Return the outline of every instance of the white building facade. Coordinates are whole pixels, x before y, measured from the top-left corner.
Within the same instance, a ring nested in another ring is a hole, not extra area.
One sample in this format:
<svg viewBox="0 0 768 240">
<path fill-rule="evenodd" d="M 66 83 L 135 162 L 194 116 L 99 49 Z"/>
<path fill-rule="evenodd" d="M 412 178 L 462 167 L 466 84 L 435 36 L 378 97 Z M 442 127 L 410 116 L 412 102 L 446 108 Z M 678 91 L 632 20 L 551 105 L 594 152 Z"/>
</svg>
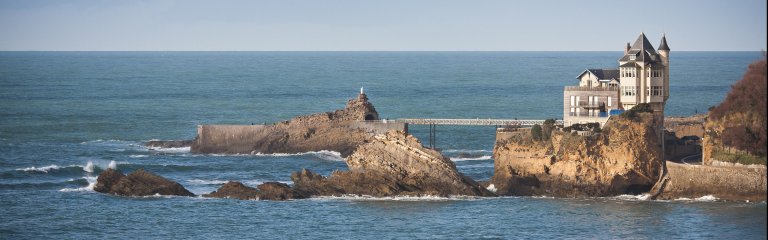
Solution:
<svg viewBox="0 0 768 240">
<path fill-rule="evenodd" d="M 662 122 L 665 103 L 669 97 L 669 49 L 665 36 L 662 37 L 658 50 L 656 51 L 642 32 L 633 45 L 627 43 L 623 55 L 618 61 L 619 69 L 587 69 L 577 76 L 579 86 L 566 86 L 564 90 L 564 125 L 569 126 L 573 124 L 598 123 L 602 126 L 612 114 L 618 114 L 623 110 L 627 110 L 641 103 L 649 103 L 655 115 L 660 117 Z"/>
</svg>

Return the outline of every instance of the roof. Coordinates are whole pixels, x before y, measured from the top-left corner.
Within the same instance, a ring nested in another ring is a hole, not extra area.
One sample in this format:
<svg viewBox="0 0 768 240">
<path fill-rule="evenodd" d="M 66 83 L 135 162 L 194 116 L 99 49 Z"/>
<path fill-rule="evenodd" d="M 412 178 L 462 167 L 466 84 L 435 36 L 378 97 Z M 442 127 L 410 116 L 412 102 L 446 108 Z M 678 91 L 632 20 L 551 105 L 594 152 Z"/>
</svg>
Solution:
<svg viewBox="0 0 768 240">
<path fill-rule="evenodd" d="M 577 78 L 579 78 L 586 73 L 589 72 L 596 76 L 598 80 L 611 79 L 619 79 L 619 70 L 617 69 L 587 69 L 577 76 Z"/>
<path fill-rule="evenodd" d="M 636 40 L 632 45 L 630 49 L 619 61 L 624 61 L 647 62 L 655 62 L 660 61 L 658 54 L 654 49 L 654 48 L 643 33 L 641 33 Z M 629 58 L 634 54 L 635 59 Z"/>
<path fill-rule="evenodd" d="M 669 48 L 664 34 L 662 37 L 658 50 L 661 50 L 670 51 L 670 48 Z"/>
<path fill-rule="evenodd" d="M 630 62 L 623 64 L 618 67 L 636 67 L 637 65 L 637 63 L 633 62 Z"/>
</svg>

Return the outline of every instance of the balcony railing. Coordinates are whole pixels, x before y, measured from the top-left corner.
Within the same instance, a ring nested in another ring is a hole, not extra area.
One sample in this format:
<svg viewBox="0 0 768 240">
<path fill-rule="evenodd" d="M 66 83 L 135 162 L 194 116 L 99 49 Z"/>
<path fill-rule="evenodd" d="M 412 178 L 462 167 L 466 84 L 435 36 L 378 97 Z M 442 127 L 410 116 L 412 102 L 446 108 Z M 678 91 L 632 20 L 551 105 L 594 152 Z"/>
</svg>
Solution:
<svg viewBox="0 0 768 240">
<path fill-rule="evenodd" d="M 596 86 L 598 87 L 577 86 L 565 86 L 565 90 L 568 91 L 617 91 L 620 89 L 617 87 L 602 87 Z"/>
<path fill-rule="evenodd" d="M 606 112 L 602 112 L 591 114 L 590 114 L 587 112 L 581 112 L 577 114 L 576 112 L 572 112 L 568 114 L 570 115 L 568 116 L 575 117 L 598 117 L 602 118 L 605 117 L 609 117 L 609 114 Z"/>
</svg>

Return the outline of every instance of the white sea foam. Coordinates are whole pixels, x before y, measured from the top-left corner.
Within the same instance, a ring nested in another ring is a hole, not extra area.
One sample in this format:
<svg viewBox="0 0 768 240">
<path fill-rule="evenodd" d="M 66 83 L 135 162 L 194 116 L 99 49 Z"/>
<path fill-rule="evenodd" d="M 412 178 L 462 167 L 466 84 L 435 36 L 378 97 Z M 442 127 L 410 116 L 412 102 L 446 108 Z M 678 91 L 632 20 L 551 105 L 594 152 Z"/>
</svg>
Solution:
<svg viewBox="0 0 768 240">
<path fill-rule="evenodd" d="M 108 166 L 108 170 L 109 169 L 117 170 L 117 164 L 114 160 L 110 162 Z"/>
<path fill-rule="evenodd" d="M 341 153 L 334 151 L 323 150 L 319 151 L 314 151 L 299 153 L 273 153 L 269 154 L 261 153 L 255 153 L 252 155 L 261 156 L 272 156 L 277 157 L 294 156 L 298 156 L 311 155 L 319 158 L 324 160 L 333 161 L 342 161 L 345 159 L 341 157 Z"/>
<path fill-rule="evenodd" d="M 492 159 L 492 156 L 479 156 L 481 157 L 467 158 L 462 158 L 458 157 L 454 158 L 449 158 L 453 161 L 469 161 L 484 160 L 488 160 Z"/>
<path fill-rule="evenodd" d="M 52 170 L 57 170 L 61 168 L 60 166 L 56 165 L 48 165 L 50 166 L 38 167 L 31 167 L 16 169 L 17 171 L 34 172 L 38 172 L 47 173 Z"/>
<path fill-rule="evenodd" d="M 707 195 L 695 199 L 695 201 L 706 202 L 710 202 L 717 201 L 718 199 L 718 198 L 712 195 Z"/>
<path fill-rule="evenodd" d="M 377 197 L 366 195 L 345 195 L 341 196 L 330 196 L 314 197 L 309 199 L 320 200 L 342 200 L 365 201 L 448 201 L 469 200 L 473 200 L 482 199 L 482 197 L 462 196 L 451 196 L 447 197 L 433 196 L 403 196 L 381 197 Z"/>
<path fill-rule="evenodd" d="M 90 173 L 93 173 L 94 169 L 94 165 L 92 161 L 88 161 L 88 163 L 83 167 L 83 171 Z"/>
<path fill-rule="evenodd" d="M 147 155 L 140 154 L 138 155 L 129 155 L 130 158 L 144 158 L 149 156 Z"/>
<path fill-rule="evenodd" d="M 278 182 L 291 185 L 293 183 L 290 181 L 281 181 L 259 180 L 216 180 L 194 179 L 190 179 L 192 180 L 187 180 L 187 182 L 192 184 L 199 185 L 220 185 L 225 184 L 231 181 L 241 182 L 245 185 L 250 186 L 257 186 L 266 182 Z"/>
<path fill-rule="evenodd" d="M 87 180 L 85 181 L 88 181 L 88 185 L 84 187 L 74 188 L 64 188 L 59 190 L 59 191 L 64 192 L 90 192 L 94 191 L 94 188 L 97 182 L 97 177 L 96 177 L 87 176 L 82 178 Z"/>
<path fill-rule="evenodd" d="M 631 201 L 638 200 L 644 201 L 649 199 L 651 195 L 649 194 L 632 195 L 626 194 L 622 194 L 624 195 L 620 195 L 613 197 L 612 198 L 620 200 L 627 200 Z"/>
<path fill-rule="evenodd" d="M 149 147 L 147 148 L 151 151 L 154 151 L 166 153 L 188 153 L 191 151 L 191 147 L 187 147 L 171 148 L 150 147 Z"/>
<path fill-rule="evenodd" d="M 494 193 L 498 192 L 497 191 L 497 189 L 494 184 L 490 184 L 486 189 Z"/>
<path fill-rule="evenodd" d="M 195 179 L 191 179 L 186 181 L 192 184 L 205 185 L 214 185 L 225 184 L 231 181 L 227 180 L 209 180 Z"/>
</svg>

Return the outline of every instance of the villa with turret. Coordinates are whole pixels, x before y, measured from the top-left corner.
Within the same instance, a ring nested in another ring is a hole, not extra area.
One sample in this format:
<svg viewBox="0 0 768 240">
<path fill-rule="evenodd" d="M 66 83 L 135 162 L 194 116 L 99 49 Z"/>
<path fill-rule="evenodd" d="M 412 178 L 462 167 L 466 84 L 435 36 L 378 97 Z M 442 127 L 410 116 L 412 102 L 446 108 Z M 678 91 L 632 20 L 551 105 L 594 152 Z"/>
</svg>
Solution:
<svg viewBox="0 0 768 240">
<path fill-rule="evenodd" d="M 564 106 L 563 123 L 565 127 L 573 124 L 598 123 L 603 126 L 610 116 L 630 109 L 640 103 L 648 103 L 653 110 L 655 115 L 663 119 L 664 107 L 669 95 L 669 49 L 665 36 L 662 36 L 661 41 L 657 50 L 651 44 L 642 32 L 633 44 L 627 43 L 623 55 L 618 61 L 618 68 L 610 69 L 586 69 L 577 76 L 579 86 L 566 86 L 564 90 Z"/>
</svg>

